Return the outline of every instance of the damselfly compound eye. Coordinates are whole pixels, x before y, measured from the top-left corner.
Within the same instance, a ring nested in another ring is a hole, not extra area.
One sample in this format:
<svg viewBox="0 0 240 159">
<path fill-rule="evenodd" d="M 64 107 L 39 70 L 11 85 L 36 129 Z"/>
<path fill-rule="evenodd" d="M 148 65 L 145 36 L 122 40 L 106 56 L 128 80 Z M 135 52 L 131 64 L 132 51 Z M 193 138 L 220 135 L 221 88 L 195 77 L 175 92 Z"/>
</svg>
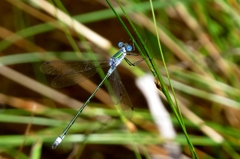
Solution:
<svg viewBox="0 0 240 159">
<path fill-rule="evenodd" d="M 130 45 L 128 45 L 125 47 L 128 52 L 132 51 L 132 46 Z"/>
<path fill-rule="evenodd" d="M 118 45 L 119 48 L 123 47 L 124 43 L 123 42 L 119 42 Z"/>
</svg>

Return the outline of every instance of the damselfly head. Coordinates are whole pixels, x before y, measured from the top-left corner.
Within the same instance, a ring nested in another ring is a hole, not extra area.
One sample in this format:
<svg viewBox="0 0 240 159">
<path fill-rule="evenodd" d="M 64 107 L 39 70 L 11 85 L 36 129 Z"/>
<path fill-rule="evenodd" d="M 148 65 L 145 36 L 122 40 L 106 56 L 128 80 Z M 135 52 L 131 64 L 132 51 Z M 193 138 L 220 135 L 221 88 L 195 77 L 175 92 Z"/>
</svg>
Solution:
<svg viewBox="0 0 240 159">
<path fill-rule="evenodd" d="M 119 49 L 120 48 L 124 47 L 127 52 L 129 52 L 133 50 L 133 48 L 130 44 L 122 43 L 124 42 L 119 42 L 118 45 Z"/>
</svg>

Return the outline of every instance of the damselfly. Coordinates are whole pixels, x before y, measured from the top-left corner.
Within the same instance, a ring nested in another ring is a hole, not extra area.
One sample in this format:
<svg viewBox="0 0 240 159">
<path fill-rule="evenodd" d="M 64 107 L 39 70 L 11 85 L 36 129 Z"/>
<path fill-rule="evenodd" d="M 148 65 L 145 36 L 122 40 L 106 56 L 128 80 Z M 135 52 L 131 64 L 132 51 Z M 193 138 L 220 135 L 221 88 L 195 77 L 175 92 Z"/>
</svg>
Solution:
<svg viewBox="0 0 240 159">
<path fill-rule="evenodd" d="M 69 86 L 83 81 L 95 74 L 97 72 L 97 68 L 101 67 L 105 67 L 109 66 L 110 67 L 107 73 L 98 86 L 79 110 L 61 134 L 56 139 L 52 146 L 53 149 L 57 147 L 62 141 L 73 124 L 79 115 L 90 101 L 95 94 L 107 78 L 110 84 L 109 93 L 113 100 L 114 104 L 119 104 L 122 112 L 125 117 L 129 119 L 132 117 L 133 111 L 133 107 L 129 97 L 122 83 L 119 75 L 116 69 L 116 67 L 122 62 L 123 58 L 129 65 L 134 66 L 135 64 L 130 62 L 125 56 L 133 54 L 131 52 L 133 49 L 132 45 L 127 43 L 119 42 L 118 47 L 120 48 L 118 52 L 113 55 L 109 60 L 101 60 L 99 61 L 95 60 L 83 61 L 79 60 L 73 61 L 50 61 L 46 62 L 41 65 L 40 69 L 43 73 L 53 75 L 57 75 L 52 82 L 52 86 L 58 88 Z"/>
</svg>

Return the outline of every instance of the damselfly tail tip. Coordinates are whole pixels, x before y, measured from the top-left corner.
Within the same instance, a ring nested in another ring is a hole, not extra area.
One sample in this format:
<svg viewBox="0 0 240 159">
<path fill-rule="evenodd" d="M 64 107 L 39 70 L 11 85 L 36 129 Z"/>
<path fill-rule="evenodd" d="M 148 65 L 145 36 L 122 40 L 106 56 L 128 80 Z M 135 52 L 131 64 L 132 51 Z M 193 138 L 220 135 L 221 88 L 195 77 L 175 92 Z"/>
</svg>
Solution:
<svg viewBox="0 0 240 159">
<path fill-rule="evenodd" d="M 55 149 L 61 142 L 62 140 L 59 136 L 55 141 L 52 146 L 52 149 Z"/>
</svg>

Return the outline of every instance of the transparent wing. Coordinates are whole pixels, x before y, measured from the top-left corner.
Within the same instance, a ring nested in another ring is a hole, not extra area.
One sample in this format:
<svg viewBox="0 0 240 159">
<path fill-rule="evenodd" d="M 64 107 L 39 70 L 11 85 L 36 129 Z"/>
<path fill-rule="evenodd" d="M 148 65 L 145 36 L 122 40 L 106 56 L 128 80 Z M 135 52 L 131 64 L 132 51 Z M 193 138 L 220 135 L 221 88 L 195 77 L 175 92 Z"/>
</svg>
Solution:
<svg viewBox="0 0 240 159">
<path fill-rule="evenodd" d="M 92 60 L 88 61 L 83 61 L 79 60 L 73 61 L 65 61 L 57 60 L 55 61 L 48 61 L 43 63 L 40 67 L 40 69 L 43 73 L 53 75 L 61 75 L 75 73 L 84 72 L 92 69 L 98 67 L 104 67 L 108 66 L 108 64 L 109 60 L 97 61 Z"/>
<path fill-rule="evenodd" d="M 52 86 L 56 88 L 59 88 L 73 85 L 77 83 L 79 83 L 94 75 L 96 72 L 96 68 L 100 67 L 104 67 L 108 66 L 108 61 L 104 60 L 105 61 L 83 61 L 77 60 L 79 61 L 52 61 L 46 62 L 41 65 L 40 69 L 43 73 L 53 75 L 57 75 L 57 76 L 52 82 Z"/>
<path fill-rule="evenodd" d="M 129 119 L 131 119 L 131 118 L 133 114 L 133 106 L 126 90 L 124 86 L 121 81 L 119 74 L 118 73 L 116 69 L 109 78 L 110 87 L 109 88 L 109 93 L 115 105 L 119 104 L 122 112 L 125 117 Z"/>
<path fill-rule="evenodd" d="M 74 73 L 62 75 L 60 75 L 54 78 L 51 84 L 53 86 L 51 87 L 60 88 L 70 86 L 75 84 L 78 83 L 82 82 L 92 76 L 97 72 L 96 69 L 91 69 L 93 70 L 82 72 Z"/>
</svg>

